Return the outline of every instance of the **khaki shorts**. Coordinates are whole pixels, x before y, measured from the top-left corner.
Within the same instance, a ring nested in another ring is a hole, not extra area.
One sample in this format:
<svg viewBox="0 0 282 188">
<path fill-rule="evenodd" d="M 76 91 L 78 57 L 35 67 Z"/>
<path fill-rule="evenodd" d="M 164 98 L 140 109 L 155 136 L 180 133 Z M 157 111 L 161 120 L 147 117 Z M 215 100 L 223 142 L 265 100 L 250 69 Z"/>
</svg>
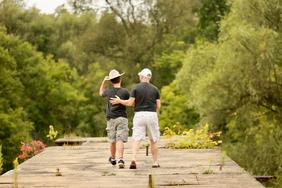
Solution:
<svg viewBox="0 0 282 188">
<path fill-rule="evenodd" d="M 158 122 L 158 117 L 157 112 L 152 112 L 142 111 L 140 112 L 135 112 L 135 114 L 133 120 L 133 136 L 132 134 L 133 140 L 139 141 L 144 140 L 145 140 L 146 136 L 146 131 L 148 136 L 154 143 L 160 139 L 160 134 Z"/>
<path fill-rule="evenodd" d="M 128 119 L 123 117 L 119 117 L 114 119 L 109 119 L 107 122 L 107 127 L 106 129 L 109 142 L 112 143 L 116 141 L 120 140 L 124 142 L 127 142 L 128 138 Z"/>
</svg>

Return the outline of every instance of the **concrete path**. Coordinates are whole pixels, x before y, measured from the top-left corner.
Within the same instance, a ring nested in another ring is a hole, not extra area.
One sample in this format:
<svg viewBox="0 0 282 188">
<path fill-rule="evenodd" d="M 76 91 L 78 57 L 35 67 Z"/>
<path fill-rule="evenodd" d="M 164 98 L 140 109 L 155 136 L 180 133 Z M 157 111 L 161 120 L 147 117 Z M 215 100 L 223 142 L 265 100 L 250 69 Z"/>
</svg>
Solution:
<svg viewBox="0 0 282 188">
<path fill-rule="evenodd" d="M 80 146 L 60 146 L 48 147 L 41 153 L 20 165 L 18 172 L 18 187 L 21 188 L 79 188 L 136 188 L 159 187 L 166 187 L 170 188 L 175 187 L 216 188 L 259 188 L 264 187 L 228 157 L 225 158 L 222 170 L 220 170 L 220 165 L 222 158 L 220 150 L 214 149 L 202 149 L 182 150 L 166 149 L 163 147 L 167 140 L 162 140 L 160 144 L 160 162 L 161 168 L 155 169 L 151 168 L 152 163 L 150 154 L 146 156 L 145 141 L 139 152 L 136 170 L 128 169 L 131 155 L 131 142 L 126 144 L 125 153 L 126 169 L 119 169 L 110 165 L 107 160 L 109 155 L 108 144 L 105 138 L 89 138 Z M 0 177 L 0 188 L 9 188 L 13 187 L 13 171 L 9 171 Z M 205 174 L 209 168 L 213 173 Z M 59 169 L 59 173 L 55 172 Z M 55 176 L 60 174 L 63 176 Z"/>
</svg>

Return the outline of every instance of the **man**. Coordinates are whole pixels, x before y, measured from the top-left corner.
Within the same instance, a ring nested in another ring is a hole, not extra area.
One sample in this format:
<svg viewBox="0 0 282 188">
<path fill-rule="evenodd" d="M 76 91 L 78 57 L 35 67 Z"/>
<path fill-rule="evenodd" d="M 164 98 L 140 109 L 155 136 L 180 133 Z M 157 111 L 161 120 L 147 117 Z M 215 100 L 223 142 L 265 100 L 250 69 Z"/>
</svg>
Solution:
<svg viewBox="0 0 282 188">
<path fill-rule="evenodd" d="M 136 169 L 137 167 L 136 162 L 136 158 L 137 152 L 139 148 L 140 141 L 145 139 L 146 133 L 146 129 L 150 140 L 151 146 L 151 150 L 153 161 L 152 167 L 156 168 L 160 167 L 158 160 L 158 147 L 157 143 L 160 138 L 160 135 L 158 121 L 157 110 L 159 110 L 161 106 L 160 97 L 160 93 L 157 87 L 150 83 L 152 75 L 151 69 L 146 68 L 138 73 L 139 77 L 140 83 L 136 85 L 131 92 L 130 98 L 128 100 L 124 100 L 117 96 L 116 98 L 112 98 L 111 103 L 114 104 L 122 104 L 128 106 L 134 106 L 134 110 L 135 112 L 133 122 L 133 132 L 132 139 L 133 137 L 132 152 L 133 153 L 132 160 L 130 165 L 130 169 Z"/>
<path fill-rule="evenodd" d="M 122 99 L 129 99 L 129 93 L 127 89 L 121 87 L 121 77 L 124 73 L 120 74 L 116 69 L 110 71 L 109 76 L 106 76 L 102 82 L 99 91 L 99 95 L 107 98 L 108 102 L 107 109 L 107 134 L 110 144 L 110 149 L 111 155 L 109 161 L 112 165 L 116 165 L 116 150 L 119 158 L 118 162 L 119 168 L 124 168 L 124 162 L 123 158 L 124 148 L 124 142 L 127 142 L 128 136 L 128 122 L 126 110 L 126 107 L 120 104 L 113 105 L 108 101 L 112 98 L 116 96 L 120 97 Z M 112 83 L 112 87 L 106 88 L 104 83 L 108 80 Z"/>
</svg>

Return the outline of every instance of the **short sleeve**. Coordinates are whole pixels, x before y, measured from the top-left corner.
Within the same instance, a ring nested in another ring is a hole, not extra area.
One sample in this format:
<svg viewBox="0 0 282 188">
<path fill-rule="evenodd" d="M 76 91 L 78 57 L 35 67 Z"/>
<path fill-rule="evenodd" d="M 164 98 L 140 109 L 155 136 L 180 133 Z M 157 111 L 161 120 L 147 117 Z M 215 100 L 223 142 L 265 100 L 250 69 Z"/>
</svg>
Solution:
<svg viewBox="0 0 282 188">
<path fill-rule="evenodd" d="M 107 89 L 103 91 L 105 92 L 102 93 L 102 97 L 107 97 L 109 92 L 109 90 Z"/>
<path fill-rule="evenodd" d="M 122 99 L 126 100 L 130 98 L 129 97 L 130 95 L 128 90 L 127 89 L 123 89 L 122 94 Z"/>
<path fill-rule="evenodd" d="M 134 87 L 131 92 L 130 95 L 130 97 L 136 98 L 136 87 Z"/>
<path fill-rule="evenodd" d="M 157 100 L 160 99 L 160 92 L 157 88 L 156 98 Z"/>
<path fill-rule="evenodd" d="M 129 99 L 130 95 L 128 90 L 126 90 L 126 100 Z"/>
</svg>

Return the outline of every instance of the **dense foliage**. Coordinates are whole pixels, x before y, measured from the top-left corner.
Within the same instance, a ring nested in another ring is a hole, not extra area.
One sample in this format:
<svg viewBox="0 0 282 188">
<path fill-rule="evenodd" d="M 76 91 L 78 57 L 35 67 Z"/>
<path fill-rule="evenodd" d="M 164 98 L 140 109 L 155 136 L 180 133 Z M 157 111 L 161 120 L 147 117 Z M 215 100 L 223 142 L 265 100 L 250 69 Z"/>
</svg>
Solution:
<svg viewBox="0 0 282 188">
<path fill-rule="evenodd" d="M 200 126 L 196 129 L 189 129 L 188 131 L 184 130 L 177 132 L 177 133 L 170 129 L 170 128 L 166 127 L 164 131 L 164 136 L 170 139 L 170 143 L 169 141 L 165 146 L 166 148 L 183 149 L 210 149 L 214 148 L 222 143 L 222 142 L 219 138 L 221 134 L 221 131 L 212 133 L 209 131 L 209 127 L 207 123 L 204 125 Z M 174 137 L 175 135 L 179 135 L 175 138 Z"/>
<path fill-rule="evenodd" d="M 282 162 L 282 126 L 282 100 L 281 21 L 282 9 L 281 0 L 152 0 L 104 0 L 105 6 L 101 7 L 94 0 L 67 0 L 73 10 L 68 10 L 63 6 L 57 8 L 55 13 L 47 15 L 34 8 L 26 8 L 23 0 L 1 0 L 0 6 L 0 143 L 4 159 L 3 167 L 5 171 L 12 167 L 12 162 L 20 153 L 21 142 L 27 143 L 33 139 L 41 140 L 48 144 L 49 125 L 53 125 L 59 137 L 69 134 L 84 136 L 105 136 L 105 102 L 98 94 L 99 84 L 112 67 L 126 73 L 122 84 L 129 89 L 138 81 L 137 74 L 143 66 L 153 69 L 153 83 L 161 89 L 162 108 L 159 114 L 161 131 L 171 130 L 176 133 L 208 123 L 213 131 L 222 131 L 223 146 L 230 156 L 252 173 L 259 175 L 274 175 L 278 177 L 274 186 L 281 186 Z M 132 110 L 128 111 L 132 119 Z"/>
<path fill-rule="evenodd" d="M 213 126 L 213 129 L 224 131 L 223 138 L 225 143 L 225 147 L 233 159 L 243 166 L 250 170 L 253 174 L 278 176 L 281 186 L 282 164 L 282 126 L 282 60 L 281 56 L 282 32 L 281 28 L 282 22 L 281 15 L 282 9 L 281 2 L 276 0 L 266 1 L 262 0 L 258 1 L 248 0 L 237 0 L 232 3 L 231 12 L 221 22 L 219 38 L 216 44 L 203 41 L 199 41 L 189 50 L 184 64 L 177 77 L 177 81 L 189 100 L 189 105 L 197 109 L 201 116 L 201 121 L 206 122 Z"/>
</svg>

